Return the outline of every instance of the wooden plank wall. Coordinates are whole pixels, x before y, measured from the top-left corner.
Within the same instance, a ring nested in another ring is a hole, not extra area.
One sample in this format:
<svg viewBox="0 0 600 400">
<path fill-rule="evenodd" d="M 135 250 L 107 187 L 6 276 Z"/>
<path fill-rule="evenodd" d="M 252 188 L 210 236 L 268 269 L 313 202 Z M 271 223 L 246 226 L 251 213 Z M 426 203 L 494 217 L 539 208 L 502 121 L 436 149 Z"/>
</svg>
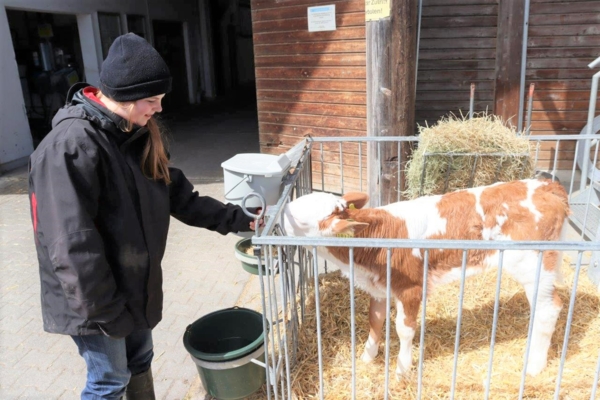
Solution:
<svg viewBox="0 0 600 400">
<path fill-rule="evenodd" d="M 536 83 L 533 100 L 531 130 L 533 134 L 578 134 L 586 124 L 590 97 L 591 78 L 598 70 L 591 70 L 586 66 L 600 55 L 600 2 L 596 0 L 582 1 L 531 0 L 526 77 L 526 91 L 531 83 Z M 546 169 L 568 169 L 572 167 L 574 152 L 574 143 L 567 143 L 559 149 L 557 166 L 553 160 L 557 150 L 554 145 L 543 147 L 540 166 Z M 596 113 L 600 113 L 600 101 Z"/>
<path fill-rule="evenodd" d="M 366 136 L 366 58 L 364 0 L 252 0 L 253 34 L 255 56 L 260 148 L 263 153 L 281 154 L 305 136 Z M 470 85 L 476 83 L 475 110 L 493 112 L 494 100 L 498 14 L 498 0 L 424 0 L 419 56 L 416 105 L 416 122 L 420 125 L 433 124 L 449 112 L 468 114 Z M 600 55 L 600 0 L 531 0 L 527 68 L 527 83 L 536 82 L 532 134 L 553 134 L 578 133 L 586 123 L 591 78 L 594 72 L 586 66 Z M 315 180 L 333 183 L 342 172 L 337 164 L 343 156 L 345 179 L 358 188 L 358 148 L 354 146 L 337 147 L 325 146 L 324 159 L 332 161 L 313 165 Z M 335 3 L 337 31 L 328 32 L 307 32 L 307 7 Z M 572 167 L 573 145 L 558 149 L 560 156 L 559 169 Z M 551 169 L 551 162 L 557 150 L 552 146 L 544 146 L 539 168 Z"/>
<path fill-rule="evenodd" d="M 366 132 L 366 74 L 364 0 L 336 1 L 301 0 L 252 0 L 254 46 L 256 69 L 256 78 L 261 151 L 269 153 L 273 147 L 286 148 L 296 143 L 306 134 L 317 136 L 364 136 Z M 337 30 L 324 32 L 308 32 L 307 21 L 307 7 L 322 4 L 335 4 Z"/>
<path fill-rule="evenodd" d="M 264 153 L 280 154 L 300 141 L 306 135 L 317 136 L 366 136 L 366 54 L 364 8 L 364 0 L 327 1 L 311 0 L 252 0 L 253 33 L 256 74 L 260 150 Z M 307 6 L 336 4 L 336 31 L 308 32 Z M 344 163 L 347 167 L 344 171 L 347 182 L 358 181 L 358 151 L 356 146 L 345 146 L 343 150 L 345 156 Z M 339 149 L 326 146 L 327 158 L 332 161 L 324 165 L 325 181 L 335 182 L 341 173 L 339 166 Z M 316 179 L 320 185 L 321 168 L 319 163 L 314 163 L 313 170 Z M 318 149 L 313 154 L 315 158 L 321 158 Z"/>
<path fill-rule="evenodd" d="M 423 5 L 418 70 L 416 108 L 416 123 L 422 126 L 435 124 L 440 117 L 451 112 L 457 115 L 468 114 L 470 97 L 470 83 L 476 83 L 474 111 L 493 111 L 497 24 L 498 14 L 498 0 L 424 0 Z"/>
</svg>

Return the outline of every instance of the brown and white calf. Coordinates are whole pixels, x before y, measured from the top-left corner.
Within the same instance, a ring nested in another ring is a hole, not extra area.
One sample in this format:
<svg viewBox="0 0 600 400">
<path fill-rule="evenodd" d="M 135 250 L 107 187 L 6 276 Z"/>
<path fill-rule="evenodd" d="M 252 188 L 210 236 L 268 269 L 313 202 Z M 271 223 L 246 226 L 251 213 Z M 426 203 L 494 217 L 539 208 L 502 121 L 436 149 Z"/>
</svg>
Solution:
<svg viewBox="0 0 600 400">
<path fill-rule="evenodd" d="M 340 198 L 328 193 L 313 193 L 299 198 L 289 203 L 284 210 L 284 227 L 287 235 L 315 237 L 350 236 L 368 238 L 540 241 L 557 241 L 562 239 L 569 210 L 567 194 L 559 183 L 542 180 L 523 180 L 463 190 L 442 195 L 424 197 L 376 208 L 363 208 L 368 201 L 368 195 L 361 193 L 349 193 Z M 409 370 L 412 363 L 412 343 L 417 325 L 418 312 L 422 299 L 424 250 L 394 248 L 391 257 L 391 291 L 396 303 L 397 312 L 396 329 L 401 343 L 396 372 L 399 376 Z M 546 367 L 548 350 L 562 304 L 554 288 L 555 279 L 560 279 L 561 254 L 557 251 L 544 251 L 543 256 L 527 374 L 536 375 Z M 369 318 L 370 334 L 362 356 L 363 361 L 370 362 L 377 356 L 385 315 L 387 249 L 379 248 L 355 248 L 354 253 L 356 285 L 371 294 Z M 503 259 L 503 269 L 523 285 L 530 305 L 534 294 L 539 252 L 534 250 L 506 250 Z M 428 291 L 437 285 L 460 279 L 463 254 L 462 250 L 429 250 Z M 498 250 L 470 250 L 467 257 L 466 276 L 473 275 L 498 266 Z M 349 255 L 348 248 L 330 247 L 320 250 L 321 256 L 339 266 L 348 275 Z"/>
</svg>

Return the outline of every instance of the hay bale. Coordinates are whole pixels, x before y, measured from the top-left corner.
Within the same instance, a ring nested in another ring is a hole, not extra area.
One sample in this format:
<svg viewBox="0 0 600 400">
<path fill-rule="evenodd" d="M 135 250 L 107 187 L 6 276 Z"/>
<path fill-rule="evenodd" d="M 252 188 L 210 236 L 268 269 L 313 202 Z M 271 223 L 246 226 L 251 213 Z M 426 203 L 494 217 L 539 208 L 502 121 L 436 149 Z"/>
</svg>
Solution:
<svg viewBox="0 0 600 400">
<path fill-rule="evenodd" d="M 466 280 L 456 391 L 456 397 L 462 399 L 480 399 L 484 397 L 488 366 L 490 336 L 493 317 L 496 271 L 492 271 Z M 352 365 L 349 282 L 336 271 L 319 277 L 320 284 L 325 400 L 339 400 L 351 398 Z M 514 399 L 518 397 L 529 319 L 529 305 L 522 287 L 512 279 L 503 275 L 490 396 L 495 399 Z M 432 294 L 427 304 L 423 390 L 422 397 L 428 399 L 448 399 L 450 394 L 459 287 L 459 282 L 440 287 Z M 597 340 L 600 336 L 600 300 L 595 288 L 585 277 L 585 270 L 581 271 L 568 350 L 561 388 L 561 399 L 581 399 L 589 397 L 598 354 Z M 384 399 L 385 344 L 381 342 L 379 355 L 372 364 L 361 363 L 360 356 L 369 331 L 368 317 L 369 297 L 365 292 L 356 289 L 356 399 Z M 292 372 L 292 392 L 295 399 L 319 399 L 318 358 L 314 294 L 308 297 L 307 318 L 301 328 L 298 347 L 298 361 Z M 568 309 L 570 285 L 559 288 L 558 293 L 564 304 L 550 348 L 547 368 L 537 377 L 527 377 L 524 399 L 548 399 L 553 397 Z M 417 331 L 413 349 L 413 370 L 399 382 L 394 375 L 399 345 L 393 322 L 390 337 L 390 380 L 389 393 L 391 399 L 413 399 L 417 397 L 417 370 L 419 347 Z M 574 270 L 566 264 L 563 268 L 566 282 L 573 282 Z M 392 322 L 395 313 L 392 307 Z"/>
<path fill-rule="evenodd" d="M 417 148 L 408 162 L 406 172 L 407 188 L 402 194 L 410 199 L 425 195 L 441 194 L 455 190 L 491 184 L 500 181 L 508 181 L 533 177 L 535 171 L 531 154 L 530 142 L 526 137 L 518 136 L 514 129 L 508 128 L 499 117 L 480 113 L 469 119 L 452 115 L 442 118 L 435 126 L 419 126 L 420 141 Z"/>
</svg>

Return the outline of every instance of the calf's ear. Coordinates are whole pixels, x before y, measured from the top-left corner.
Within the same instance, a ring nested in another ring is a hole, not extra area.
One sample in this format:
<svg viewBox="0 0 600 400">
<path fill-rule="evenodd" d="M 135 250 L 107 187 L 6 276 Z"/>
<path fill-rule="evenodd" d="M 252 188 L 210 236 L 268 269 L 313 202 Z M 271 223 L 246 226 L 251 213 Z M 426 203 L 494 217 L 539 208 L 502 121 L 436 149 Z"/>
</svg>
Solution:
<svg viewBox="0 0 600 400">
<path fill-rule="evenodd" d="M 349 192 L 344 194 L 343 198 L 346 202 L 349 208 L 355 208 L 359 209 L 364 207 L 368 201 L 369 197 L 366 193 L 358 192 Z"/>
<path fill-rule="evenodd" d="M 346 219 L 338 219 L 332 227 L 332 232 L 335 236 L 346 237 L 353 237 L 357 234 L 369 226 L 369 223 L 359 222 L 355 221 Z"/>
</svg>

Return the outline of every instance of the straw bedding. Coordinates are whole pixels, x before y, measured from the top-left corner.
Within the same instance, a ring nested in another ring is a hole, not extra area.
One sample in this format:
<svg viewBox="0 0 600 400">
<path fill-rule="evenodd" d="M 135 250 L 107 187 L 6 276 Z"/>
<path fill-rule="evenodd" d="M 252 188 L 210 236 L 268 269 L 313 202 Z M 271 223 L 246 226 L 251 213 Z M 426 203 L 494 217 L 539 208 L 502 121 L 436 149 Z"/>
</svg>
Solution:
<svg viewBox="0 0 600 400">
<path fill-rule="evenodd" d="M 489 355 L 489 347 L 493 314 L 496 271 L 468 279 L 466 283 L 456 385 L 456 399 L 480 399 L 484 397 Z M 352 370 L 349 283 L 338 271 L 320 276 L 321 315 L 325 398 L 331 400 L 351 398 L 351 377 Z M 505 275 L 502 282 L 499 316 L 493 365 L 490 399 L 514 399 L 518 396 L 529 318 L 529 307 L 523 288 Z M 561 399 L 589 399 L 598 355 L 600 332 L 599 297 L 582 269 L 579 282 L 566 362 L 561 387 Z M 448 399 L 450 395 L 459 288 L 459 282 L 440 287 L 431 295 L 427 304 L 427 314 L 422 399 Z M 383 399 L 384 393 L 385 346 L 382 340 L 379 356 L 372 364 L 364 364 L 359 358 L 368 335 L 368 294 L 356 289 L 356 399 Z M 298 362 L 292 373 L 292 390 L 296 399 L 319 398 L 319 375 L 314 296 L 309 296 L 306 320 L 301 328 L 298 346 Z M 537 377 L 527 377 L 524 399 L 548 399 L 553 397 L 565 329 L 570 291 L 575 271 L 566 264 L 563 268 L 566 284 L 559 288 L 559 294 L 564 304 L 550 348 L 548 367 Z M 413 354 L 414 367 L 409 375 L 399 381 L 395 378 L 396 357 L 398 353 L 399 342 L 392 323 L 390 334 L 391 341 L 389 394 L 391 399 L 414 399 L 417 393 L 417 366 L 419 353 L 419 328 L 414 341 Z M 392 304 L 392 322 L 395 313 Z"/>
<path fill-rule="evenodd" d="M 410 199 L 425 195 L 442 194 L 449 191 L 491 184 L 498 181 L 508 181 L 532 177 L 535 172 L 528 138 L 517 135 L 514 129 L 508 128 L 498 116 L 479 113 L 472 120 L 450 114 L 431 126 L 419 127 L 419 143 L 407 165 L 406 171 L 407 187 L 403 194 Z M 478 155 L 465 155 L 465 153 Z"/>
</svg>

